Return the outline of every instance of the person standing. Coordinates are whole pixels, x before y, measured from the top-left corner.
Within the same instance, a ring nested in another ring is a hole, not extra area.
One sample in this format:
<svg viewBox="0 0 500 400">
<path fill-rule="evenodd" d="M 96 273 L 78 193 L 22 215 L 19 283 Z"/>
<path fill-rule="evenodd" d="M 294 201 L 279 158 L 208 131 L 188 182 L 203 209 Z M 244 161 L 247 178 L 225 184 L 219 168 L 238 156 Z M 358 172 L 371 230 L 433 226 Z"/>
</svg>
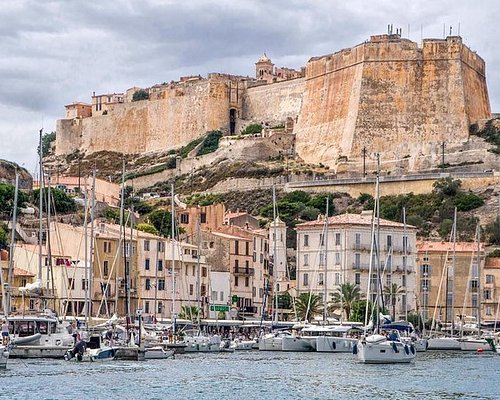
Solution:
<svg viewBox="0 0 500 400">
<path fill-rule="evenodd" d="M 2 322 L 1 330 L 2 334 L 2 341 L 3 345 L 7 345 L 9 342 L 9 324 L 6 318 L 4 318 Z"/>
</svg>

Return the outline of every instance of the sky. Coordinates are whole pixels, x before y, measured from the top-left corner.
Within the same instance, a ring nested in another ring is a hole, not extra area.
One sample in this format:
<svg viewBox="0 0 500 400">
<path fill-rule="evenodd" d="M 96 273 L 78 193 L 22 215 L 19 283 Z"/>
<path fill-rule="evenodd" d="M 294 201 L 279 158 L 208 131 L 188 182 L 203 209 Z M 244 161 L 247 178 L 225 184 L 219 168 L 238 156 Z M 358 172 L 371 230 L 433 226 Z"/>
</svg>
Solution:
<svg viewBox="0 0 500 400">
<path fill-rule="evenodd" d="M 133 86 L 146 87 L 192 74 L 206 76 L 210 71 L 255 76 L 255 61 L 265 52 L 277 66 L 300 68 L 312 57 L 332 53 L 358 44 L 368 39 L 370 35 L 387 33 L 387 25 L 402 29 L 402 36 L 419 43 L 422 38 L 443 38 L 443 32 L 461 35 L 465 43 L 485 60 L 490 103 L 493 112 L 500 112 L 500 54 L 497 44 L 500 34 L 500 2 L 493 0 L 472 1 L 464 0 L 427 1 L 385 0 L 362 1 L 310 0 L 124 0 L 102 1 L 74 0 L 0 0 L 0 158 L 17 162 L 33 173 L 36 169 L 38 132 L 42 127 L 46 133 L 55 130 L 56 120 L 64 117 L 64 106 L 74 101 L 90 102 L 92 93 L 122 92 Z"/>
</svg>

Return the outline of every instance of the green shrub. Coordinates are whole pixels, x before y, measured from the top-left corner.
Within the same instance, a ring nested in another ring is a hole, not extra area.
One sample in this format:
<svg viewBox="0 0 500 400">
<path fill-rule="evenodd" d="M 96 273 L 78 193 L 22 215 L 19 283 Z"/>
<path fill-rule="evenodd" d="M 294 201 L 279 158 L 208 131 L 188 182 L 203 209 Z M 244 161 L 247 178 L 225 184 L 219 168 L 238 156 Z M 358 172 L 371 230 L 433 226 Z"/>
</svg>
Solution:
<svg viewBox="0 0 500 400">
<path fill-rule="evenodd" d="M 222 132 L 218 131 L 211 131 L 204 140 L 197 153 L 198 157 L 199 156 L 211 153 L 217 150 L 219 145 L 219 141 L 222 136 Z"/>
<path fill-rule="evenodd" d="M 185 146 L 184 146 L 179 150 L 179 154 L 182 158 L 186 158 L 193 149 L 201 143 L 204 139 L 204 137 L 200 137 L 200 138 L 194 140 L 190 142 Z"/>
<path fill-rule="evenodd" d="M 479 196 L 473 193 L 460 193 L 455 199 L 455 204 L 458 211 L 468 211 L 479 207 L 484 205 L 484 199 Z"/>
<path fill-rule="evenodd" d="M 143 89 L 138 89 L 140 90 L 135 91 L 133 95 L 132 100 L 134 102 L 136 101 L 147 100 L 149 99 L 149 95 L 148 91 Z"/>
<path fill-rule="evenodd" d="M 51 210 L 55 205 L 55 211 L 59 213 L 68 213 L 76 211 L 76 204 L 74 200 L 70 197 L 63 191 L 59 189 L 55 188 L 51 188 Z M 32 202 L 35 204 L 39 204 L 39 199 L 40 191 L 41 190 L 37 189 L 32 192 Z M 42 193 L 43 197 L 43 204 L 42 208 L 43 212 L 47 212 L 47 202 L 45 201 L 47 198 L 47 188 L 44 188 Z"/>
<path fill-rule="evenodd" d="M 242 135 L 247 135 L 252 134 L 261 133 L 263 128 L 261 124 L 256 123 L 246 126 L 241 132 Z"/>
<path fill-rule="evenodd" d="M 159 233 L 158 231 L 153 225 L 145 223 L 141 223 L 136 226 L 137 231 L 138 230 L 141 231 L 155 235 L 158 235 Z"/>
</svg>

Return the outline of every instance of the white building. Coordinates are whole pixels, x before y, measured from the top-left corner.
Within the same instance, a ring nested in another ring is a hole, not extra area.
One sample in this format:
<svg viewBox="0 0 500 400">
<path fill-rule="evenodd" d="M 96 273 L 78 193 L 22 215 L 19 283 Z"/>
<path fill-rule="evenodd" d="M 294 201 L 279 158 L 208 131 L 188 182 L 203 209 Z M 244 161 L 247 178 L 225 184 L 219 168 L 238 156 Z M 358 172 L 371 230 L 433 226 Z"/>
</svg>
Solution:
<svg viewBox="0 0 500 400">
<path fill-rule="evenodd" d="M 367 293 L 372 242 L 372 213 L 344 214 L 330 217 L 326 225 L 324 218 L 297 225 L 297 294 L 310 292 L 318 295 L 323 299 L 326 292 L 327 302 L 340 285 L 347 282 L 359 285 L 363 295 Z M 380 276 L 382 287 L 395 283 L 401 288 L 401 294 L 397 296 L 396 314 L 403 315 L 405 310 L 415 310 L 415 289 L 416 227 L 381 219 L 379 223 L 380 258 L 381 272 Z M 374 256 L 372 275 L 372 287 L 376 281 L 376 261 Z"/>
</svg>

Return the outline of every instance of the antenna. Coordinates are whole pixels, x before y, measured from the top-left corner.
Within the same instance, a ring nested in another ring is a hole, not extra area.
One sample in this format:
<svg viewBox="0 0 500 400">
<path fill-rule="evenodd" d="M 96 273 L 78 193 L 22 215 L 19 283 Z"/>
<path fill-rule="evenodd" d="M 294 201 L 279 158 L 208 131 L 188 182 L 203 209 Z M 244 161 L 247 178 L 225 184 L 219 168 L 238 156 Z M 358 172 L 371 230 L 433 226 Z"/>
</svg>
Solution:
<svg viewBox="0 0 500 400">
<path fill-rule="evenodd" d="M 450 24 L 449 31 L 449 36 L 452 36 L 452 27 Z"/>
</svg>

